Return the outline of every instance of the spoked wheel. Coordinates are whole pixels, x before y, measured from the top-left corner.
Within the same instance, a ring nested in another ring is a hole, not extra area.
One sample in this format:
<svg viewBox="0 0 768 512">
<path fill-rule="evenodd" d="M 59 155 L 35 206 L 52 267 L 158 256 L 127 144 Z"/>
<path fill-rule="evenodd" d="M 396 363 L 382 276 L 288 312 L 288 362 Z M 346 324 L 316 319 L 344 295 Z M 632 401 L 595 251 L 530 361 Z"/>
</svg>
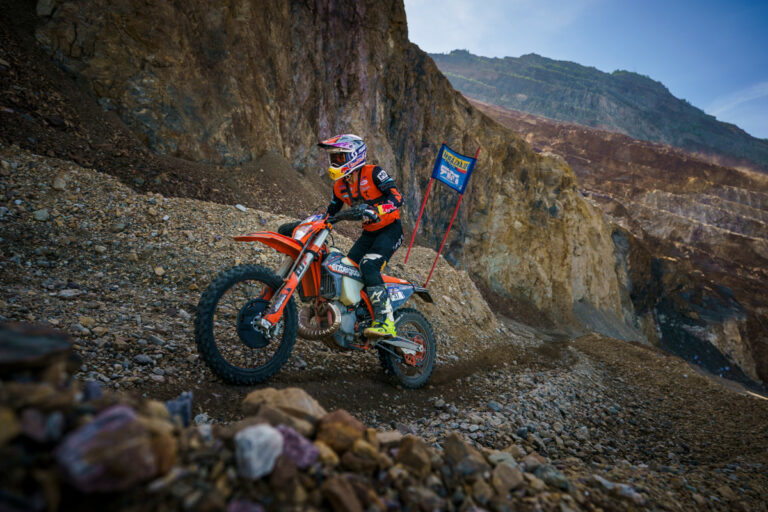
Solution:
<svg viewBox="0 0 768 512">
<path fill-rule="evenodd" d="M 411 354 L 398 348 L 394 351 L 400 356 L 399 358 L 383 349 L 379 349 L 379 358 L 385 372 L 397 378 L 405 388 L 416 389 L 424 386 L 430 377 L 434 367 L 436 355 L 436 343 L 431 326 L 425 317 L 417 310 L 410 308 L 404 308 L 395 312 L 395 320 L 398 336 L 420 344 L 424 349 L 422 353 Z"/>
<path fill-rule="evenodd" d="M 240 265 L 220 273 L 204 292 L 198 305 L 195 323 L 195 333 L 197 348 L 206 365 L 220 378 L 228 383 L 240 385 L 253 385 L 264 381 L 276 373 L 288 359 L 295 342 L 297 330 L 297 312 L 295 303 L 292 298 L 285 307 L 282 319 L 269 334 L 258 328 L 258 321 L 266 310 L 272 295 L 282 285 L 282 279 L 267 268 L 255 265 Z"/>
</svg>

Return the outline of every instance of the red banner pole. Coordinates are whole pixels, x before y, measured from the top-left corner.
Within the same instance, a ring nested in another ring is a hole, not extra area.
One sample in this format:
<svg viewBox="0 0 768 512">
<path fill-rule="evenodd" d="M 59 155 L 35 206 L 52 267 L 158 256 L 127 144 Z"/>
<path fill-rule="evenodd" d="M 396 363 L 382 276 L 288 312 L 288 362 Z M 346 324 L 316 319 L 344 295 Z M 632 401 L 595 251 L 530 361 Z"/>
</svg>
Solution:
<svg viewBox="0 0 768 512">
<path fill-rule="evenodd" d="M 416 224 L 413 231 L 412 238 L 409 245 L 407 253 L 405 258 L 404 265 L 407 265 L 408 260 L 411 249 L 414 242 L 418 227 L 427 201 L 434 178 L 431 178 L 426 191 L 425 195 Z"/>
<path fill-rule="evenodd" d="M 460 205 L 463 198 L 463 194 L 461 194 L 454 211 L 449 226 L 443 239 L 436 258 L 433 264 L 428 277 L 425 283 L 424 288 L 428 286 L 429 281 L 437 263 L 446 241 L 449 233 L 458 211 Z"/>
</svg>

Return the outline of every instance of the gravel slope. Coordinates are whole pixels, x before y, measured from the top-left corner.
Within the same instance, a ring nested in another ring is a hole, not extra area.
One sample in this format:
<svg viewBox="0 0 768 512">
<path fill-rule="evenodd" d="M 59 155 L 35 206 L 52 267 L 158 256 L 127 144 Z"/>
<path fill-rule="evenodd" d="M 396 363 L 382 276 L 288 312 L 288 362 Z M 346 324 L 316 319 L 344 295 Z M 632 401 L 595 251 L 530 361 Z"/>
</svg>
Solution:
<svg viewBox="0 0 768 512">
<path fill-rule="evenodd" d="M 416 433 L 438 446 L 452 430 L 479 446 L 544 454 L 568 479 L 593 486 L 596 495 L 611 495 L 611 501 L 589 500 L 578 485 L 571 506 L 694 510 L 709 506 L 716 509 L 764 510 L 768 487 L 768 402 L 696 371 L 680 359 L 643 347 L 593 335 L 572 339 L 494 315 L 466 274 L 441 263 L 430 287 L 438 300 L 436 307 L 413 301 L 433 323 L 439 340 L 439 365 L 428 388 L 413 392 L 398 388 L 381 373 L 376 358 L 366 354 L 331 353 L 322 345 L 300 340 L 290 361 L 269 385 L 277 387 L 302 386 L 328 410 L 343 406 L 369 425 Z M 138 194 L 108 176 L 59 160 L 37 156 L 11 146 L 0 148 L 0 234 L 3 258 L 0 262 L 0 319 L 50 324 L 71 333 L 83 363 L 76 378 L 98 380 L 115 389 L 159 399 L 168 399 L 187 389 L 195 392 L 195 411 L 223 423 L 241 418 L 240 401 L 253 388 L 235 388 L 219 383 L 198 360 L 192 338 L 191 318 L 199 295 L 218 269 L 240 262 L 258 262 L 271 266 L 278 261 L 273 253 L 230 241 L 231 234 L 274 228 L 287 217 L 200 201 Z M 392 273 L 422 280 L 435 253 L 417 248 L 415 263 L 403 269 L 401 253 L 392 264 Z M 350 240 L 337 236 L 338 246 L 348 248 Z"/>
</svg>

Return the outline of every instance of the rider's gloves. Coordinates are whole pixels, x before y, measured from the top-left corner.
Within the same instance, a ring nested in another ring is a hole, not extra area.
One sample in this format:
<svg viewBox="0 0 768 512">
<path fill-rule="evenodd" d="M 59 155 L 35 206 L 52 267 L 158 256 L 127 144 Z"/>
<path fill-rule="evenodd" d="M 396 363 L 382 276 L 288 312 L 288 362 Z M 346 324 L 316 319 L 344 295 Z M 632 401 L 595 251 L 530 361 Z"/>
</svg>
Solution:
<svg viewBox="0 0 768 512">
<path fill-rule="evenodd" d="M 363 211 L 363 222 L 368 223 L 377 222 L 379 218 L 379 215 L 376 210 L 372 207 L 368 206 Z"/>
</svg>

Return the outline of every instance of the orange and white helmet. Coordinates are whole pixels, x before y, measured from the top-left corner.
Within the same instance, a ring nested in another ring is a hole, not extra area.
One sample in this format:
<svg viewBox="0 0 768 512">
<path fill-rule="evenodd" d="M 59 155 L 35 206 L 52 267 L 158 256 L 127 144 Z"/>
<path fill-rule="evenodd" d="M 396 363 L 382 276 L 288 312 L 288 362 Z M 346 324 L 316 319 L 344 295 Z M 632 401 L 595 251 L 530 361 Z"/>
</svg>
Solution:
<svg viewBox="0 0 768 512">
<path fill-rule="evenodd" d="M 365 165 L 367 148 L 365 143 L 359 136 L 352 134 L 342 134 L 320 142 L 318 146 L 328 152 L 330 161 L 330 165 L 328 172 L 331 179 L 335 181 L 349 175 L 357 169 Z"/>
</svg>

